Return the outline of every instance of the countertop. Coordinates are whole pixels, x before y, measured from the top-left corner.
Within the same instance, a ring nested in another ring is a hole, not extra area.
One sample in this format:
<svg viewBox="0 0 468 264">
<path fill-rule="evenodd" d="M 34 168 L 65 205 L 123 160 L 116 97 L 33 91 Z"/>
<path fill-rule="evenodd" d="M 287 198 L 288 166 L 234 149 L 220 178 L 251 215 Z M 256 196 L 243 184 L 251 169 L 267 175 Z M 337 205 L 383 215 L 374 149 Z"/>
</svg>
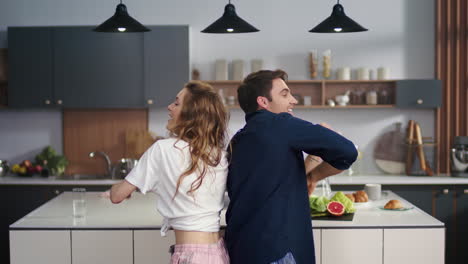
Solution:
<svg viewBox="0 0 468 264">
<path fill-rule="evenodd" d="M 87 215 L 83 218 L 73 218 L 72 211 L 73 196 L 71 192 L 64 192 L 11 225 L 10 230 L 37 229 L 97 229 L 101 230 L 108 229 L 160 229 L 163 221 L 162 217 L 155 208 L 156 199 L 155 195 L 151 193 L 144 195 L 137 192 L 133 194 L 131 198 L 119 204 L 112 204 L 108 198 L 101 197 L 99 192 L 86 192 Z M 335 221 L 313 220 L 313 228 L 319 229 L 324 228 L 443 228 L 444 224 L 390 191 L 384 191 L 381 200 L 359 205 L 352 221 Z M 403 202 L 405 207 L 414 207 L 407 211 L 390 211 L 378 209 L 391 199 L 398 199 Z M 225 227 L 225 209 L 221 214 L 221 225 Z"/>
<path fill-rule="evenodd" d="M 45 177 L 37 176 L 27 177 L 13 176 L 9 175 L 9 176 L 0 177 L 0 185 L 58 185 L 62 186 L 71 185 L 96 185 L 109 186 L 120 181 L 121 180 L 103 179 L 84 180 L 62 179 L 58 179 L 54 176 Z"/>
<path fill-rule="evenodd" d="M 330 184 L 335 185 L 361 185 L 371 183 L 376 183 L 384 185 L 468 185 L 468 178 L 451 177 L 447 175 L 430 176 L 417 176 L 395 175 L 383 175 L 353 176 L 345 176 L 337 175 L 330 177 Z"/>
<path fill-rule="evenodd" d="M 446 175 L 430 176 L 432 177 L 424 176 L 389 175 L 376 175 L 354 176 L 345 176 L 338 175 L 329 177 L 331 185 L 361 185 L 369 183 L 379 183 L 383 185 L 468 185 L 468 178 L 463 178 L 451 177 Z M 53 176 L 44 178 L 39 176 L 29 177 L 7 176 L 5 177 L 0 177 L 0 185 L 98 185 L 109 186 L 120 181 L 120 180 L 105 179 L 87 180 L 75 180 L 71 179 L 67 180 L 59 179 Z"/>
</svg>

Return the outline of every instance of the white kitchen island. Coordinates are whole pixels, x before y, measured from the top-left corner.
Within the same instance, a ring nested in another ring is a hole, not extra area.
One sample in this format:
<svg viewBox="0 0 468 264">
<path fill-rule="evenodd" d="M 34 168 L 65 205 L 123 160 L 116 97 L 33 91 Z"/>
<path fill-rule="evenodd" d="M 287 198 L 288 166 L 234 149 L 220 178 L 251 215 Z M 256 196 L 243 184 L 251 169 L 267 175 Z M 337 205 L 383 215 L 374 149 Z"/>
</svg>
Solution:
<svg viewBox="0 0 468 264">
<path fill-rule="evenodd" d="M 155 210 L 155 195 L 137 193 L 133 194 L 132 198 L 116 205 L 111 203 L 108 199 L 100 197 L 98 192 L 90 192 L 86 194 L 87 206 L 87 217 L 77 219 L 72 217 L 72 194 L 65 192 L 27 215 L 10 226 L 10 246 L 11 264 L 36 263 L 64 264 L 99 263 L 128 264 L 169 263 L 168 247 L 174 243 L 174 236 L 171 230 L 166 237 L 161 237 L 159 232 L 163 219 Z M 445 228 L 444 224 L 391 192 L 384 192 L 381 200 L 359 205 L 352 221 L 313 220 L 313 233 L 318 264 L 352 263 L 367 264 L 397 264 L 411 263 L 440 264 L 444 263 Z M 406 207 L 415 207 L 407 211 L 386 211 L 379 208 L 391 199 L 400 199 Z M 223 227 L 225 225 L 224 212 L 221 217 Z"/>
</svg>

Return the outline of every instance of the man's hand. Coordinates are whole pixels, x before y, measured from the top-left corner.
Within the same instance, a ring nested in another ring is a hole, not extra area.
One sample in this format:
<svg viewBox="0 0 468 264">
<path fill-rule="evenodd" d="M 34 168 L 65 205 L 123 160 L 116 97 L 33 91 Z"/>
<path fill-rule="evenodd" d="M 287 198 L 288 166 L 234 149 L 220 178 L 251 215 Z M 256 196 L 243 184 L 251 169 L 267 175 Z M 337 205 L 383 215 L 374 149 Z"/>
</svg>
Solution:
<svg viewBox="0 0 468 264">
<path fill-rule="evenodd" d="M 317 166 L 309 172 L 307 174 L 307 184 L 309 196 L 312 194 L 318 182 L 330 176 L 335 175 L 343 171 L 338 169 L 337 169 L 332 166 L 328 163 L 327 162 L 323 162 Z"/>
<path fill-rule="evenodd" d="M 324 127 L 334 131 L 331 126 L 327 123 L 322 122 L 318 124 L 322 126 Z"/>
<path fill-rule="evenodd" d="M 309 197 L 315 189 L 318 182 L 326 177 L 340 173 L 342 171 L 333 167 L 327 163 L 323 161 L 320 157 L 312 155 L 308 155 L 305 160 L 305 166 L 307 178 L 307 185 Z M 328 124 L 323 122 L 318 125 L 320 125 L 334 131 L 332 127 Z"/>
</svg>

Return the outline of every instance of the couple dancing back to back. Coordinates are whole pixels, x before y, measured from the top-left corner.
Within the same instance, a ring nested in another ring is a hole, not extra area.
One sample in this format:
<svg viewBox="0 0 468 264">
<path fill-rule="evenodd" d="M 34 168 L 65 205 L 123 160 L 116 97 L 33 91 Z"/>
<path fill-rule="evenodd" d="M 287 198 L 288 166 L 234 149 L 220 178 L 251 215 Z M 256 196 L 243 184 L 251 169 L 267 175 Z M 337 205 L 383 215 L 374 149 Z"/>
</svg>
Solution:
<svg viewBox="0 0 468 264">
<path fill-rule="evenodd" d="M 156 142 L 143 155 L 138 164 L 123 181 L 113 186 L 111 190 L 112 203 L 120 203 L 138 188 L 142 193 L 153 192 L 157 195 L 156 209 L 165 218 L 161 232 L 162 236 L 171 227 L 175 230 L 176 244 L 171 247 L 171 263 L 202 264 L 295 264 L 315 264 L 315 258 L 308 198 L 318 181 L 347 169 L 356 160 L 357 152 L 352 142 L 323 125 L 313 124 L 293 116 L 293 108 L 297 103 L 286 83 L 287 76 L 284 71 L 263 70 L 249 74 L 238 88 L 238 98 L 240 106 L 245 113 L 246 125 L 235 134 L 228 144 L 226 133 L 229 117 L 220 97 L 210 85 L 196 80 L 187 83 L 168 107 L 170 119 L 166 125 L 171 137 Z M 227 226 L 224 239 L 219 235 L 220 225 L 220 213 L 223 208 L 224 193 L 227 189 L 230 200 L 226 215 Z M 303 152 L 309 154 L 304 161 Z"/>
</svg>

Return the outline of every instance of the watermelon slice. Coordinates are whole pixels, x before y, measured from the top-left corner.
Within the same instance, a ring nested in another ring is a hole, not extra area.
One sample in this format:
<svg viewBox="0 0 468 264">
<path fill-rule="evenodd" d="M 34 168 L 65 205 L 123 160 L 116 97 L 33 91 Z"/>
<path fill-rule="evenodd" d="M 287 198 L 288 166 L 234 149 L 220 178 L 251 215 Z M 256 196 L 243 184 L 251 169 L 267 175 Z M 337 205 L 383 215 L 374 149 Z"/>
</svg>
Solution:
<svg viewBox="0 0 468 264">
<path fill-rule="evenodd" d="M 327 211 L 332 215 L 336 216 L 340 216 L 344 214 L 345 212 L 345 207 L 341 202 L 335 201 L 331 201 L 333 202 L 329 202 L 327 206 Z"/>
</svg>

